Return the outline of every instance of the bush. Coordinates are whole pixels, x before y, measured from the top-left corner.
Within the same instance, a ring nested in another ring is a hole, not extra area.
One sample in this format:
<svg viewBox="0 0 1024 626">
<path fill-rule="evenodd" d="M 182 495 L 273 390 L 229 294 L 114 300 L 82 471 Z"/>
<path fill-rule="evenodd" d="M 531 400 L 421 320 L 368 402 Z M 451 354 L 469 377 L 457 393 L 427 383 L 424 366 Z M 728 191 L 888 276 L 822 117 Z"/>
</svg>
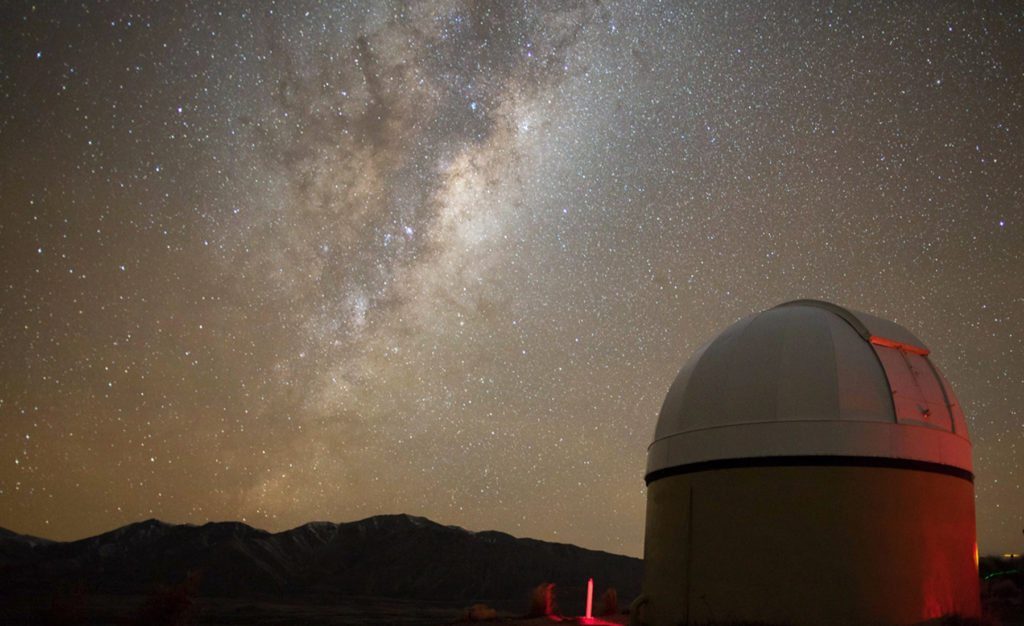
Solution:
<svg viewBox="0 0 1024 626">
<path fill-rule="evenodd" d="M 530 607 L 527 618 L 551 616 L 555 614 L 556 606 L 554 598 L 554 589 L 555 585 L 552 583 L 543 583 L 532 590 L 530 601 Z"/>
<path fill-rule="evenodd" d="M 602 616 L 609 616 L 620 614 L 617 593 L 615 588 L 608 588 L 601 597 L 600 608 L 597 615 Z"/>
<path fill-rule="evenodd" d="M 471 621 L 469 622 L 494 620 L 498 617 L 496 611 L 483 604 L 476 604 L 466 610 L 463 617 L 463 621 Z"/>
</svg>

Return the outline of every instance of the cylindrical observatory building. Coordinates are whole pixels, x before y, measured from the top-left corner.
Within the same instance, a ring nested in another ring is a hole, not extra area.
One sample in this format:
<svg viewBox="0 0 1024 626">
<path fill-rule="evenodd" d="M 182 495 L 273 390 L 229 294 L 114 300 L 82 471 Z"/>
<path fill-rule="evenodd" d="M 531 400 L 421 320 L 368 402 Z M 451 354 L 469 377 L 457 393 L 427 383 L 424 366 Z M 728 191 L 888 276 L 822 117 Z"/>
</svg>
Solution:
<svg viewBox="0 0 1024 626">
<path fill-rule="evenodd" d="M 926 345 L 895 323 L 823 302 L 804 300 L 787 303 L 735 323 L 692 357 L 680 371 L 665 400 L 648 455 L 644 582 L 634 621 L 655 625 L 749 622 L 788 624 L 910 624 L 945 615 L 978 616 L 980 611 L 971 448 L 963 414 L 948 383 L 931 362 Z"/>
</svg>

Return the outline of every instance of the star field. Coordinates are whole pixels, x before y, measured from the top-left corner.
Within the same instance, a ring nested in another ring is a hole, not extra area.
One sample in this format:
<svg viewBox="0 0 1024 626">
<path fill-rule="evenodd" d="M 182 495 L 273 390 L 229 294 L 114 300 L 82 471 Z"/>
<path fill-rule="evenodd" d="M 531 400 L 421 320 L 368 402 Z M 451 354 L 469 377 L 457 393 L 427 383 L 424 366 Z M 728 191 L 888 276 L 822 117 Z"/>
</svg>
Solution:
<svg viewBox="0 0 1024 626">
<path fill-rule="evenodd" d="M 1024 522 L 1024 173 L 1024 14 L 1003 4 L 876 5 L 509 2 L 441 2 L 257 3 L 7 3 L 0 11 L 0 254 L 0 527 L 55 539 L 81 538 L 150 516 L 177 523 L 238 519 L 269 530 L 404 511 L 452 524 L 636 555 L 642 552 L 646 453 L 664 394 L 689 355 L 734 321 L 794 298 L 818 298 L 894 320 L 922 338 L 959 396 L 973 439 L 980 552 L 1020 552 Z"/>
</svg>

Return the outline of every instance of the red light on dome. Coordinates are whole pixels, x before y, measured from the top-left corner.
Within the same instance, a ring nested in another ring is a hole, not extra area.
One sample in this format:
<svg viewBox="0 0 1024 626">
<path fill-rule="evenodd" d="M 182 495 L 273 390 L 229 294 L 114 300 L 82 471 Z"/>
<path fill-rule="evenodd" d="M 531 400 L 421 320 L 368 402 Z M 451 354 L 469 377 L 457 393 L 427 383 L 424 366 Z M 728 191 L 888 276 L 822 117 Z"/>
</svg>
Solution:
<svg viewBox="0 0 1024 626">
<path fill-rule="evenodd" d="M 877 336 L 878 335 L 871 335 L 870 340 L 872 344 L 896 349 L 924 356 L 930 354 L 929 350 L 908 344 L 903 343 Z"/>
</svg>

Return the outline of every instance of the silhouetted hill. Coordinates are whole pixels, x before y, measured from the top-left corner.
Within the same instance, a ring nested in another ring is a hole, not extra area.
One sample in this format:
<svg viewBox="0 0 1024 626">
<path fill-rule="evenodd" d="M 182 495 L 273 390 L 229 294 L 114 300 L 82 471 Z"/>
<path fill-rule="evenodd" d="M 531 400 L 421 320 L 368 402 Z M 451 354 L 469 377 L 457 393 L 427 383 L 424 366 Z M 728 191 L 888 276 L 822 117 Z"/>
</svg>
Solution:
<svg viewBox="0 0 1024 626">
<path fill-rule="evenodd" d="M 0 571 L 10 565 L 20 564 L 33 560 L 36 553 L 37 547 L 51 545 L 56 542 L 28 535 L 19 534 L 0 527 Z"/>
<path fill-rule="evenodd" d="M 0 594 L 41 593 L 57 588 L 85 588 L 90 593 L 147 594 L 159 585 L 181 584 L 191 572 L 199 574 L 199 595 L 215 596 L 289 595 L 334 598 L 373 596 L 462 606 L 481 601 L 496 606 L 523 607 L 528 591 L 544 582 L 554 582 L 562 601 L 582 604 L 587 578 L 593 576 L 597 593 L 614 586 L 625 603 L 639 593 L 642 560 L 563 544 L 516 538 L 500 532 L 473 532 L 407 515 L 388 515 L 342 524 L 317 522 L 279 533 L 269 533 L 235 521 L 201 525 L 171 525 L 155 520 L 142 521 L 97 536 L 73 542 L 54 542 L 0 530 Z"/>
</svg>

